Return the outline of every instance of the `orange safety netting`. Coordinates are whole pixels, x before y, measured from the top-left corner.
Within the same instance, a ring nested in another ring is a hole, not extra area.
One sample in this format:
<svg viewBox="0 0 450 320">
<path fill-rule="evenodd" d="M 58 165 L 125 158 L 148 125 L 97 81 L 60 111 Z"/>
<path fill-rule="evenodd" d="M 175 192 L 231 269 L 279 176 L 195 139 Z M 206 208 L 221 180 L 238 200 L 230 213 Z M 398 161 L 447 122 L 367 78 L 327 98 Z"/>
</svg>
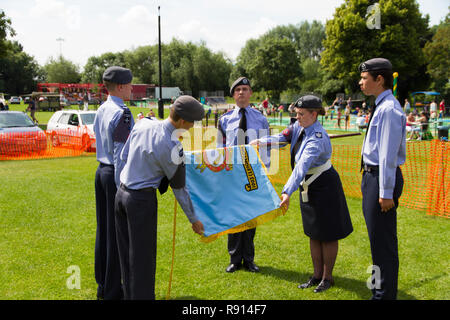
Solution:
<svg viewBox="0 0 450 320">
<path fill-rule="evenodd" d="M 400 199 L 400 205 L 409 208 L 424 211 L 428 214 L 450 218 L 450 172 L 449 168 L 450 156 L 450 143 L 435 140 L 429 141 L 413 142 L 407 143 L 407 160 L 401 167 L 404 179 L 404 186 L 402 195 Z M 333 145 L 332 164 L 339 173 L 346 195 L 353 197 L 362 197 L 360 186 L 362 175 L 360 171 L 361 151 L 361 146 Z M 285 184 L 291 174 L 289 150 L 285 148 L 279 152 L 279 163 L 276 163 L 277 157 L 272 150 L 271 172 L 271 179 L 273 183 Z"/>
<path fill-rule="evenodd" d="M 60 130 L 28 132 L 22 132 L 4 133 L 0 134 L 0 160 L 17 160 L 40 159 L 48 158 L 69 157 L 78 156 L 85 152 L 95 152 L 95 137 L 90 136 L 85 127 L 77 130 L 72 130 L 68 129 Z"/>
<path fill-rule="evenodd" d="M 404 178 L 404 186 L 402 195 L 400 199 L 400 205 L 405 207 L 424 211 L 428 214 L 450 218 L 450 172 L 449 168 L 450 154 L 450 143 L 437 140 L 431 141 L 407 142 L 407 159 L 405 164 L 401 167 Z M 95 152 L 95 137 L 88 134 L 86 127 L 78 130 L 64 130 L 27 133 L 16 133 L 0 134 L 0 160 L 21 160 L 78 156 L 86 152 Z M 361 146 L 341 145 L 333 145 L 332 164 L 339 173 L 346 195 L 353 197 L 362 197 L 360 188 L 362 176 L 360 172 Z M 289 147 L 278 150 L 272 150 L 271 155 L 270 178 L 273 183 L 285 184 L 291 173 Z M 195 132 L 191 139 L 186 139 L 183 143 L 185 150 L 193 150 L 214 148 L 214 141 L 215 133 L 207 134 L 209 141 L 205 141 L 205 129 Z"/>
</svg>

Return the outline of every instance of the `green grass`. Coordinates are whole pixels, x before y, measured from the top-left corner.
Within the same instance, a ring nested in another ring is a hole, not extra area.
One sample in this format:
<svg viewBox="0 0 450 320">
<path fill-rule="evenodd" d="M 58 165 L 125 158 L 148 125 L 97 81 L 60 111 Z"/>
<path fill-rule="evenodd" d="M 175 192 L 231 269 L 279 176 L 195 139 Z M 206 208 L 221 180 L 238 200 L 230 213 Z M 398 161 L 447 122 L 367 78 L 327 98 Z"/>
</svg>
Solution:
<svg viewBox="0 0 450 320">
<path fill-rule="evenodd" d="M 96 299 L 96 285 L 94 275 L 94 250 L 96 225 L 95 210 L 94 179 L 97 163 L 94 155 L 59 159 L 0 162 L 1 191 L 0 202 L 0 299 Z M 336 284 L 333 288 L 321 294 L 316 294 L 311 290 L 298 290 L 297 284 L 306 280 L 312 271 L 308 239 L 303 232 L 298 201 L 298 191 L 293 196 L 289 210 L 285 215 L 257 228 L 255 240 L 256 252 L 255 262 L 260 266 L 262 272 L 255 274 L 240 270 L 233 274 L 226 274 L 225 269 L 229 261 L 226 236 L 208 244 L 201 243 L 178 205 L 175 260 L 171 295 L 171 299 L 214 299 L 223 300 L 246 299 L 314 300 L 369 299 L 371 295 L 365 283 L 369 275 L 366 271 L 371 262 L 369 242 L 361 208 L 361 199 L 347 198 L 354 229 L 353 233 L 339 243 L 339 253 L 334 272 Z M 421 212 L 400 207 L 398 211 L 398 229 L 400 264 L 398 299 L 450 299 L 449 257 L 449 221 L 443 218 L 428 216 Z M 170 192 L 159 197 L 158 226 L 158 249 L 156 283 L 156 299 L 165 299 L 167 293 L 172 255 L 172 234 L 174 210 L 174 195 Z M 69 277 L 67 268 L 73 265 L 79 266 L 81 273 L 81 289 L 67 289 L 66 282 Z M 361 137 L 339 139 L 340 142 Z M 276 185 L 277 192 L 281 191 L 282 185 Z"/>
</svg>

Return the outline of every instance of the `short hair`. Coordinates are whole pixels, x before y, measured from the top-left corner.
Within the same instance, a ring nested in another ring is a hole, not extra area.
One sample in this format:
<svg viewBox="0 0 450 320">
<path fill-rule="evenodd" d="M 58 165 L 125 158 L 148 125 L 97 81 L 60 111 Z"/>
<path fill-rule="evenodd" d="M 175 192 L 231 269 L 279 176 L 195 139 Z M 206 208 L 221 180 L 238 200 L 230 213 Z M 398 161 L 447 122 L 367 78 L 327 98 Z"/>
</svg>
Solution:
<svg viewBox="0 0 450 320">
<path fill-rule="evenodd" d="M 384 80 L 384 85 L 382 86 L 386 89 L 392 89 L 393 87 L 393 75 L 392 70 L 383 69 L 383 70 L 368 71 L 369 75 L 370 74 L 374 80 L 380 75 L 382 76 Z"/>
<path fill-rule="evenodd" d="M 108 91 L 114 91 L 116 89 L 117 85 L 117 83 L 115 83 L 107 81 L 104 80 L 103 83 Z"/>
<path fill-rule="evenodd" d="M 180 119 L 182 119 L 176 112 L 174 108 L 172 106 L 170 109 L 170 114 L 169 114 L 171 119 L 175 122 L 176 122 Z"/>
</svg>

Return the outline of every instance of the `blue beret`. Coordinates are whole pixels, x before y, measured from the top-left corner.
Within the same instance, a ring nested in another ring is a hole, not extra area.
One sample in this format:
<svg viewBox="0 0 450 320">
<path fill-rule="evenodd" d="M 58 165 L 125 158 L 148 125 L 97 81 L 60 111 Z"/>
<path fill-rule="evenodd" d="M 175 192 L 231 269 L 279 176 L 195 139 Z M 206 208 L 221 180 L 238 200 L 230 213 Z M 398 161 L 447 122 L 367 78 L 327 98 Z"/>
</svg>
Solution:
<svg viewBox="0 0 450 320">
<path fill-rule="evenodd" d="M 366 61 L 360 64 L 359 69 L 360 72 L 365 72 L 383 70 L 392 70 L 392 65 L 390 61 L 384 58 L 375 58 Z"/>
<path fill-rule="evenodd" d="M 237 86 L 242 85 L 247 85 L 251 87 L 249 79 L 245 77 L 240 77 L 233 83 L 230 89 L 230 93 L 232 97 L 234 93 L 234 90 Z"/>
<path fill-rule="evenodd" d="M 107 68 L 103 74 L 103 80 L 106 81 L 118 84 L 126 84 L 131 83 L 133 77 L 130 69 L 125 68 L 117 66 L 112 66 Z"/>
<path fill-rule="evenodd" d="M 320 108 L 322 107 L 322 103 L 321 99 L 313 95 L 306 95 L 301 97 L 296 101 L 294 106 L 297 108 Z"/>
<path fill-rule="evenodd" d="M 204 110 L 203 105 L 194 98 L 190 96 L 185 95 L 177 98 L 173 104 L 172 107 L 174 110 L 183 120 L 191 122 L 198 121 L 202 120 L 204 116 Z"/>
</svg>

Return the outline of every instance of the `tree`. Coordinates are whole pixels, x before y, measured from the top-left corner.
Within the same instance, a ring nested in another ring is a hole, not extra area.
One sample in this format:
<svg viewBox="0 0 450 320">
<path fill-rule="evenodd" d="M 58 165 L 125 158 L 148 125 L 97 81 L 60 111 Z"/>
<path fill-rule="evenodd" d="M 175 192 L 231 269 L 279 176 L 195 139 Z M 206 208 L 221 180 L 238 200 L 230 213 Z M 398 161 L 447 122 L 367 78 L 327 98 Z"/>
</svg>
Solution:
<svg viewBox="0 0 450 320">
<path fill-rule="evenodd" d="M 6 15 L 4 11 L 0 9 L 0 58 L 5 57 L 7 51 L 10 47 L 11 43 L 6 39 L 8 35 L 9 34 L 12 38 L 15 34 L 14 30 L 11 26 L 11 21 L 10 19 L 6 17 Z"/>
<path fill-rule="evenodd" d="M 450 95 L 450 87 L 447 85 L 450 78 L 450 12 L 443 22 L 438 25 L 435 33 L 431 41 L 426 44 L 424 48 L 424 53 L 428 63 L 427 68 L 427 72 L 430 76 L 432 80 L 432 89 L 437 90 L 445 95 Z"/>
<path fill-rule="evenodd" d="M 301 74 L 298 55 L 292 42 L 287 39 L 282 39 L 268 38 L 262 40 L 262 42 L 256 50 L 254 58 L 247 67 L 247 71 L 252 81 L 252 86 L 257 89 L 262 89 L 269 92 L 271 97 L 278 100 L 282 90 L 289 88 L 290 81 Z"/>
<path fill-rule="evenodd" d="M 20 95 L 26 93 L 31 93 L 36 87 L 38 81 L 42 81 L 44 78 L 44 73 L 34 58 L 23 51 L 23 47 L 16 41 L 7 41 L 6 45 L 7 49 L 4 56 L 0 58 L 0 92 L 6 92 L 12 95 Z"/>
<path fill-rule="evenodd" d="M 72 62 L 66 59 L 61 55 L 55 60 L 51 57 L 44 67 L 45 73 L 46 71 L 47 81 L 53 83 L 79 83 L 81 79 L 81 75 L 79 71 L 79 67 Z"/>
<path fill-rule="evenodd" d="M 302 61 L 308 58 L 320 59 L 321 52 L 323 51 L 323 45 L 322 43 L 326 35 L 324 25 L 320 22 L 315 20 L 311 23 L 304 21 L 296 25 L 290 24 L 286 26 L 278 26 L 272 29 L 262 36 L 264 38 L 268 37 L 277 38 L 285 38 L 289 40 L 294 44 L 301 61 Z"/>
<path fill-rule="evenodd" d="M 364 0 L 346 0 L 344 4 L 337 8 L 332 19 L 326 22 L 326 38 L 324 42 L 325 49 L 323 53 L 321 62 L 326 71 L 330 72 L 333 77 L 344 82 L 347 92 L 359 91 L 358 85 L 359 75 L 358 67 L 361 62 L 376 57 L 383 57 L 389 59 L 392 63 L 395 71 L 399 72 L 399 95 L 405 97 L 408 91 L 424 86 L 429 81 L 425 73 L 425 61 L 422 49 L 430 35 L 428 27 L 429 16 L 423 17 L 415 0 L 379 0 L 378 7 L 369 7 L 374 1 Z M 381 24 L 379 29 L 368 23 L 373 14 L 378 14 L 381 19 Z M 369 11 L 375 8 L 375 12 Z"/>
<path fill-rule="evenodd" d="M 81 75 L 81 79 L 83 83 L 102 83 L 102 77 L 104 72 L 108 67 L 113 66 L 119 66 L 128 67 L 125 61 L 125 57 L 124 53 L 117 53 L 107 52 L 97 57 L 95 56 L 90 57 L 85 65 L 83 74 Z"/>
</svg>

